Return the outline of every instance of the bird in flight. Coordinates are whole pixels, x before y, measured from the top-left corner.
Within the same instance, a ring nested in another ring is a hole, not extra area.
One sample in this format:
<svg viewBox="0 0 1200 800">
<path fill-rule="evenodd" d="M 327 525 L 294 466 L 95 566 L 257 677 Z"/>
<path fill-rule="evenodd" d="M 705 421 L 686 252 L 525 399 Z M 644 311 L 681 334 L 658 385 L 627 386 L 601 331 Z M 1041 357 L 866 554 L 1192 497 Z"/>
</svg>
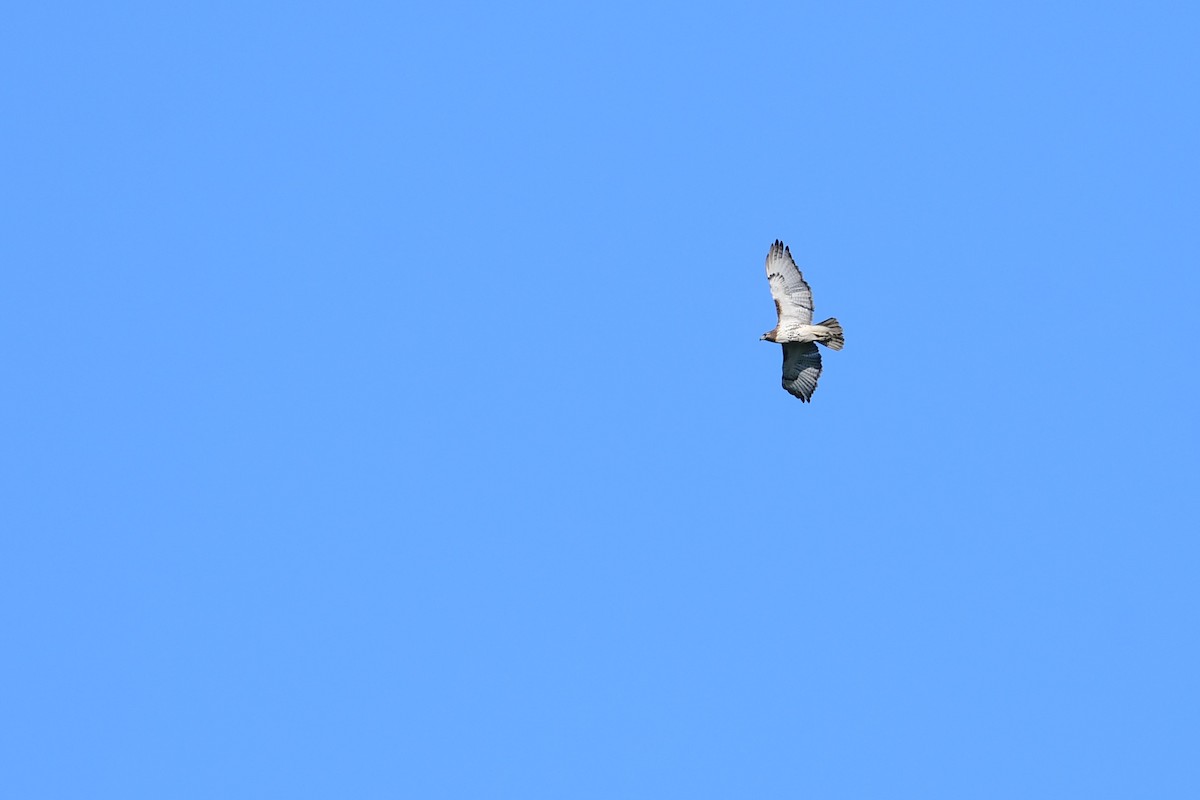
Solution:
<svg viewBox="0 0 1200 800">
<path fill-rule="evenodd" d="M 782 387 L 803 402 L 809 402 L 815 390 L 822 368 L 821 356 L 816 345 L 820 343 L 834 350 L 841 350 L 844 344 L 843 331 L 837 319 L 833 317 L 812 325 L 813 305 L 811 290 L 792 258 L 790 251 L 781 241 L 776 240 L 770 249 L 766 259 L 766 271 L 778 318 L 776 328 L 762 335 L 761 339 L 782 344 L 783 352 Z"/>
</svg>

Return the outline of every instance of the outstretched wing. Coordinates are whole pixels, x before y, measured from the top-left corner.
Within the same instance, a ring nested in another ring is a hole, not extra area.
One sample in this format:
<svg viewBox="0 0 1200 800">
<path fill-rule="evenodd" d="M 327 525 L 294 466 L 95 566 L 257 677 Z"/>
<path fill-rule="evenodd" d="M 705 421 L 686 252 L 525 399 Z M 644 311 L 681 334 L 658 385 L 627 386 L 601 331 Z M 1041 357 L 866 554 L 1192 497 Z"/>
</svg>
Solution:
<svg viewBox="0 0 1200 800">
<path fill-rule="evenodd" d="M 784 389 L 804 402 L 809 402 L 815 390 L 822 368 L 821 357 L 815 342 L 806 342 L 802 343 L 786 343 L 782 344 L 783 356 L 782 385 Z"/>
<path fill-rule="evenodd" d="M 811 290 L 793 260 L 789 249 L 777 239 L 771 247 L 766 260 L 766 271 L 772 295 L 775 300 L 780 326 L 784 328 L 784 322 L 805 325 L 811 324 L 813 313 L 813 304 Z"/>
</svg>

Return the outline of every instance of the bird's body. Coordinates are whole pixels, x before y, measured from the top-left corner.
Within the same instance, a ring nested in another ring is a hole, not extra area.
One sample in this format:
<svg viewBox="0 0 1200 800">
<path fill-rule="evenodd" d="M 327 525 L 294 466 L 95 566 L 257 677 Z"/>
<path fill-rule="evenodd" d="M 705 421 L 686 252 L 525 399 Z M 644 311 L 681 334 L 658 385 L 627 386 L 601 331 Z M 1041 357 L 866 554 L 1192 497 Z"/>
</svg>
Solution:
<svg viewBox="0 0 1200 800">
<path fill-rule="evenodd" d="M 833 335 L 833 328 L 823 324 L 817 325 L 807 324 L 790 324 L 786 326 L 781 325 L 764 335 L 764 339 L 782 344 L 787 343 L 797 343 L 818 342 L 827 343 Z"/>
<path fill-rule="evenodd" d="M 792 258 L 790 250 L 777 239 L 770 249 L 766 261 L 766 272 L 775 303 L 778 319 L 776 327 L 760 338 L 783 345 L 783 388 L 804 402 L 810 401 L 822 369 L 821 357 L 816 344 L 820 343 L 834 350 L 842 349 L 844 342 L 842 327 L 835 317 L 816 324 L 812 324 L 813 306 L 811 290 Z"/>
</svg>

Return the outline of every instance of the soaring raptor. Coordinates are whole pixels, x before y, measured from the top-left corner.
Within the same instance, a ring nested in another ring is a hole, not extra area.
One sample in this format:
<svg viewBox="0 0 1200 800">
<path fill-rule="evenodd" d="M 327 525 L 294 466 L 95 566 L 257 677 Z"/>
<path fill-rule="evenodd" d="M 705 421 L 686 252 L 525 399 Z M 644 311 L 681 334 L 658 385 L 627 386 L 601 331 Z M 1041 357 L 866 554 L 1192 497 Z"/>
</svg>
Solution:
<svg viewBox="0 0 1200 800">
<path fill-rule="evenodd" d="M 843 331 L 837 319 L 833 317 L 812 325 L 813 305 L 811 290 L 792 258 L 790 251 L 781 241 L 776 240 L 770 249 L 766 259 L 766 271 L 778 318 L 777 326 L 759 339 L 781 344 L 783 349 L 782 387 L 803 402 L 809 402 L 815 390 L 822 368 L 821 356 L 815 343 L 819 342 L 833 350 L 841 350 L 844 344 Z"/>
</svg>

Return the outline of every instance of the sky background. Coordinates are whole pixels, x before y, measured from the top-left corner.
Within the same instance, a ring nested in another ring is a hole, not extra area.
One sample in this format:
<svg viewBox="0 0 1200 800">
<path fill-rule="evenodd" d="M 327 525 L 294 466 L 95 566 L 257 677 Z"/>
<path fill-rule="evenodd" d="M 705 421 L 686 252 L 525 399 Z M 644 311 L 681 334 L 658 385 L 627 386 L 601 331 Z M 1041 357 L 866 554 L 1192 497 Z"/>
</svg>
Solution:
<svg viewBox="0 0 1200 800">
<path fill-rule="evenodd" d="M 1197 365 L 1200 235 L 1199 12 L 1183 3 L 65 3 L 9 7 L 0 36 L 2 449 L 0 483 L 0 795 L 16 798 L 1192 798 L 1200 796 Z M 773 239 L 786 240 L 813 287 L 818 318 L 836 314 L 847 332 L 808 406 L 781 390 L 779 346 L 757 340 L 776 321 L 762 263 Z"/>
</svg>

